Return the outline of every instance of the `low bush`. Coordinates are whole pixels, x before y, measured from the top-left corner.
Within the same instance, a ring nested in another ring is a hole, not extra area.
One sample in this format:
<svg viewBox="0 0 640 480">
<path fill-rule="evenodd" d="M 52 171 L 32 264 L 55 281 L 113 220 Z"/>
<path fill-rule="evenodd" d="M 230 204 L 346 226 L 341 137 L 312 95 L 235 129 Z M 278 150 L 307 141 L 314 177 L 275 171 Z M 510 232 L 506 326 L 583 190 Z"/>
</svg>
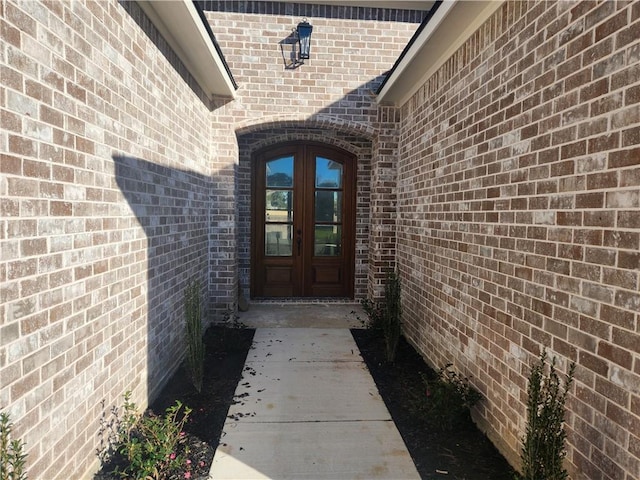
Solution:
<svg viewBox="0 0 640 480">
<path fill-rule="evenodd" d="M 416 413 L 428 419 L 434 428 L 445 430 L 450 430 L 469 420 L 470 409 L 480 401 L 482 397 L 480 393 L 469 384 L 468 378 L 461 376 L 452 369 L 452 364 L 448 364 L 440 369 L 434 378 L 430 378 L 426 375 L 422 375 L 424 389 L 414 401 Z"/>
<path fill-rule="evenodd" d="M 202 313 L 200 283 L 197 280 L 192 282 L 186 287 L 185 294 L 186 337 L 187 347 L 187 365 L 191 380 L 196 390 L 201 393 L 204 373 L 204 363 L 205 349 L 203 340 L 202 321 Z"/>
<path fill-rule="evenodd" d="M 164 416 L 159 416 L 148 410 L 144 415 L 139 413 L 135 403 L 131 401 L 131 391 L 124 394 L 124 404 L 121 416 L 116 408 L 113 412 L 116 418 L 113 423 L 115 430 L 109 440 L 109 451 L 100 456 L 103 463 L 111 465 L 113 474 L 122 478 L 133 479 L 146 479 L 162 480 L 168 478 L 172 472 L 184 470 L 188 472 L 190 460 L 185 457 L 189 453 L 184 444 L 185 435 L 183 428 L 192 410 L 178 402 L 166 409 Z"/>
<path fill-rule="evenodd" d="M 402 321 L 401 290 L 400 280 L 398 276 L 395 272 L 390 272 L 387 277 L 385 285 L 383 300 L 378 302 L 366 299 L 361 302 L 363 309 L 369 318 L 367 327 L 371 329 L 380 330 L 383 334 L 385 339 L 386 359 L 389 363 L 394 361 L 399 340 L 401 335 Z"/>
<path fill-rule="evenodd" d="M 7 412 L 0 412 L 0 479 L 5 480 L 27 480 L 27 475 L 25 469 L 26 459 L 27 455 L 23 452 L 24 444 L 21 439 L 11 439 L 11 433 L 13 425 Z"/>
</svg>

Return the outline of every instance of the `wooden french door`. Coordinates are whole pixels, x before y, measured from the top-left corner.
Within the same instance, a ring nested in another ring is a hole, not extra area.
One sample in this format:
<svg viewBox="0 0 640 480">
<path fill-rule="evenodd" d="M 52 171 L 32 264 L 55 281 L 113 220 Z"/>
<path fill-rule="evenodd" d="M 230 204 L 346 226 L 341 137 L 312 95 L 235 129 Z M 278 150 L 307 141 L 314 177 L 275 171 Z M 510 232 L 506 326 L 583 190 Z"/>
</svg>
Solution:
<svg viewBox="0 0 640 480">
<path fill-rule="evenodd" d="M 342 150 L 317 144 L 289 144 L 260 152 L 254 156 L 252 219 L 253 240 L 252 271 L 252 297 L 353 297 L 355 234 L 355 157 Z"/>
</svg>

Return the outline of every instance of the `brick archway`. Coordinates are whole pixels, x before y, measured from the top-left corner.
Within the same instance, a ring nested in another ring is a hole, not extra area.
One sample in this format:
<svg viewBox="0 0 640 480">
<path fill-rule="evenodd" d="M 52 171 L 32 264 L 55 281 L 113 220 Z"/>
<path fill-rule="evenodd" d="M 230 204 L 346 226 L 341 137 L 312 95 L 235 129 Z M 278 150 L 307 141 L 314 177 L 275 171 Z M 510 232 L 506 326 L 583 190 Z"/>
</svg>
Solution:
<svg viewBox="0 0 640 480">
<path fill-rule="evenodd" d="M 355 299 L 366 298 L 368 290 L 369 248 L 370 189 L 373 128 L 369 128 L 331 124 L 324 121 L 295 122 L 291 121 L 268 122 L 257 125 L 243 127 L 237 130 L 239 160 L 237 177 L 239 282 L 244 293 L 248 298 L 251 270 L 251 193 L 252 189 L 251 168 L 251 157 L 254 152 L 267 146 L 294 141 L 318 142 L 343 149 L 355 155 L 357 159 L 356 186 L 356 248 L 354 294 Z"/>
<path fill-rule="evenodd" d="M 260 120 L 252 119 L 241 122 L 236 126 L 235 131 L 238 138 L 260 131 L 275 130 L 286 130 L 294 128 L 304 128 L 312 130 L 332 131 L 341 132 L 348 135 L 352 135 L 372 139 L 377 135 L 377 130 L 374 125 L 367 123 L 357 122 L 346 120 L 342 118 L 330 115 L 317 114 L 311 117 L 302 117 L 299 115 L 282 115 L 263 117 Z"/>
</svg>

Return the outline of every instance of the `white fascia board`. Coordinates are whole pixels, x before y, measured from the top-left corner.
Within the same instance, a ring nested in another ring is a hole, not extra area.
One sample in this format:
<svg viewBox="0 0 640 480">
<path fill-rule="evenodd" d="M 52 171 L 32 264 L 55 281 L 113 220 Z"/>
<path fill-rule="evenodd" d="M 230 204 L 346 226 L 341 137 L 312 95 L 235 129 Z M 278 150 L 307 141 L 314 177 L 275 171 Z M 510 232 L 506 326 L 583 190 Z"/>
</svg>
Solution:
<svg viewBox="0 0 640 480">
<path fill-rule="evenodd" d="M 227 71 L 224 60 L 217 51 L 196 9 L 191 0 L 154 1 L 148 0 L 137 0 L 140 6 L 178 56 L 210 99 L 213 95 L 236 98 L 235 87 L 232 79 Z"/>
<path fill-rule="evenodd" d="M 378 104 L 392 104 L 396 106 L 403 106 L 416 92 L 464 43 L 504 2 L 503 0 L 447 0 L 442 3 L 413 44 L 396 67 L 378 95 L 377 100 Z"/>
</svg>

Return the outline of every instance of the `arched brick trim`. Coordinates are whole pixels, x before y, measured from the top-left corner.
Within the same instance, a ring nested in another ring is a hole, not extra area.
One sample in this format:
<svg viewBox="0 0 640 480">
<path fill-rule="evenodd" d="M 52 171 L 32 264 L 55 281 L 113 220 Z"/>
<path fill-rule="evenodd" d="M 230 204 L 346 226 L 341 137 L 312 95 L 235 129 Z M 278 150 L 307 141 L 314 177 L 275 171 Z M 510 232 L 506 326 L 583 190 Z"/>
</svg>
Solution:
<svg viewBox="0 0 640 480">
<path fill-rule="evenodd" d="M 270 135 L 264 139 L 260 139 L 247 145 L 251 153 L 269 146 L 292 141 L 298 141 L 307 140 L 311 142 L 318 142 L 337 147 L 349 152 L 357 156 L 363 148 L 346 140 L 330 136 L 314 133 L 299 132 L 297 129 L 295 133 L 284 133 L 280 135 Z"/>
<path fill-rule="evenodd" d="M 334 130 L 351 135 L 363 136 L 372 140 L 376 135 L 378 131 L 370 124 L 349 121 L 335 116 L 325 115 L 317 115 L 310 117 L 301 117 L 298 115 L 287 114 L 268 117 L 259 120 L 251 119 L 241 123 L 236 127 L 236 135 L 239 137 L 252 132 L 270 129 L 303 128 L 330 130 Z"/>
</svg>

